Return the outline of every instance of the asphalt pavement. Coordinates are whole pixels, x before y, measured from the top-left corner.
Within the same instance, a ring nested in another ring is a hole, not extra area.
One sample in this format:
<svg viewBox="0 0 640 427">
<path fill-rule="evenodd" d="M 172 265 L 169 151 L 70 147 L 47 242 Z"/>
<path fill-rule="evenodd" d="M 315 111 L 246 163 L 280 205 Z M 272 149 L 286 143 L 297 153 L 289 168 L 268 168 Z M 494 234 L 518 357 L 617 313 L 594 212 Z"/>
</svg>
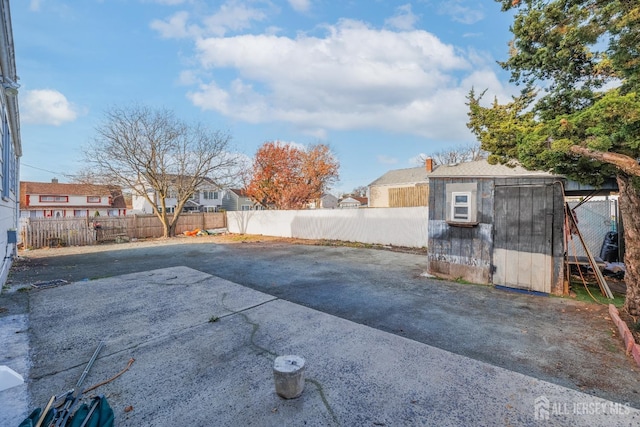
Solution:
<svg viewBox="0 0 640 427">
<path fill-rule="evenodd" d="M 444 425 L 535 425 L 535 400 L 550 411 L 549 420 L 558 425 L 632 425 L 638 422 L 633 408 L 640 408 L 640 373 L 625 353 L 604 307 L 561 298 L 531 296 L 501 291 L 488 287 L 425 278 L 425 255 L 359 248 L 297 245 L 274 242 L 219 244 L 212 240 L 181 241 L 148 244 L 136 243 L 71 251 L 38 251 L 17 265 L 11 276 L 12 290 L 0 296 L 0 330 L 17 329 L 15 336 L 28 337 L 30 370 L 28 384 L 29 405 L 44 405 L 49 395 L 69 387 L 101 338 L 108 340 L 103 355 L 96 363 L 91 381 L 110 376 L 132 357 L 137 359 L 129 372 L 103 387 L 124 425 L 174 425 L 181 419 L 201 421 L 212 415 L 223 425 L 302 425 Z M 309 377 L 303 397 L 285 402 L 274 394 L 270 366 L 274 356 L 296 352 L 308 360 Z M 20 287 L 40 280 L 66 279 L 73 284 L 19 293 Z M 606 407 L 626 413 L 605 416 L 590 409 Z M 19 359 L 8 350 L 0 358 L 0 364 Z"/>
</svg>

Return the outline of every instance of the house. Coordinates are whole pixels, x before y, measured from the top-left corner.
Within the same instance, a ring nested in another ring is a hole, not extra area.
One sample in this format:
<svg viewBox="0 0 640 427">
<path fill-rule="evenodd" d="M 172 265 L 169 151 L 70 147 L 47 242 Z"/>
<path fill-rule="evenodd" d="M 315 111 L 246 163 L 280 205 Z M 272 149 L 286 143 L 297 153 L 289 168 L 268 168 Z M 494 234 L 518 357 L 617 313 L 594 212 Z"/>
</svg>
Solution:
<svg viewBox="0 0 640 427">
<path fill-rule="evenodd" d="M 356 208 L 367 207 L 368 202 L 368 198 L 364 197 L 351 196 L 341 199 L 338 203 L 339 208 L 344 209 L 349 209 Z"/>
<path fill-rule="evenodd" d="M 20 217 L 40 218 L 49 217 L 55 218 L 74 217 L 111 216 L 125 216 L 127 211 L 125 201 L 120 189 L 116 187 L 100 185 L 59 183 L 55 177 L 50 183 L 22 181 L 20 183 Z"/>
<path fill-rule="evenodd" d="M 429 173 L 429 215 L 428 222 L 429 272 L 437 276 L 450 279 L 460 279 L 475 283 L 492 284 L 529 291 L 558 294 L 564 294 L 564 207 L 563 178 L 543 172 L 530 171 L 518 166 L 513 168 L 503 165 L 491 165 L 485 160 L 438 166 Z"/>
<path fill-rule="evenodd" d="M 264 208 L 248 196 L 245 190 L 239 189 L 229 189 L 224 192 L 222 200 L 222 209 L 229 211 L 238 211 L 261 210 Z"/>
<path fill-rule="evenodd" d="M 183 212 L 216 212 L 222 207 L 222 198 L 224 191 L 222 190 L 209 179 L 205 179 L 205 181 L 187 201 L 183 208 Z M 131 213 L 154 214 L 154 209 L 147 199 L 140 195 L 134 193 L 132 196 L 132 209 Z M 168 195 L 165 199 L 165 204 L 169 213 L 173 213 L 178 202 L 177 195 L 175 190 L 170 189 Z M 148 194 L 150 199 L 154 200 L 159 207 L 160 200 L 154 191 L 150 190 Z"/>
<path fill-rule="evenodd" d="M 338 198 L 331 194 L 325 193 L 319 200 L 315 200 L 311 202 L 307 205 L 309 209 L 334 209 L 338 207 Z"/>
<path fill-rule="evenodd" d="M 17 97 L 19 87 L 14 53 L 15 51 L 10 14 L 10 0 L 0 0 L 0 70 L 2 86 L 0 92 L 0 216 L 0 252 L 2 259 L 0 263 L 0 286 L 5 284 L 11 265 L 16 254 L 17 232 L 19 217 L 18 201 L 19 197 L 19 159 L 22 154 L 18 102 Z"/>
<path fill-rule="evenodd" d="M 428 174 L 429 169 L 433 169 L 433 159 L 427 159 L 424 166 L 418 167 L 394 170 L 389 171 L 379 178 L 369 184 L 368 189 L 369 198 L 368 203 L 368 207 L 404 207 L 427 206 L 428 198 Z"/>
</svg>

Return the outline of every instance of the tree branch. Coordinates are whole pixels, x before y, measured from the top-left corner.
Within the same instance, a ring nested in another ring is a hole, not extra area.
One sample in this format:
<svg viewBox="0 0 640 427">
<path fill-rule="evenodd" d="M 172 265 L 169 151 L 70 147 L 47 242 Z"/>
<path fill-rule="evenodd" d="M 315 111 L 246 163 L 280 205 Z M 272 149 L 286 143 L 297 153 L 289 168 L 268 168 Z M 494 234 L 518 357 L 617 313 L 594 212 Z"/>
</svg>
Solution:
<svg viewBox="0 0 640 427">
<path fill-rule="evenodd" d="M 618 153 L 598 151 L 577 145 L 574 145 L 569 148 L 571 153 L 583 156 L 610 164 L 615 166 L 625 173 L 632 176 L 640 176 L 640 165 L 637 160 L 631 157 Z"/>
</svg>

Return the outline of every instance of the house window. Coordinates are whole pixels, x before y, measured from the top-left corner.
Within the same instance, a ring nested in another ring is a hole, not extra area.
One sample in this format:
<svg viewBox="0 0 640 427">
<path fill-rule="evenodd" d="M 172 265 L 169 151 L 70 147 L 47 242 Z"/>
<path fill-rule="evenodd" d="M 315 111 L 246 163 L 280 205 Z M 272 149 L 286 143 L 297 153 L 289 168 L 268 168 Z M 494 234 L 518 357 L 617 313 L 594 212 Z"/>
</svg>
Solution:
<svg viewBox="0 0 640 427">
<path fill-rule="evenodd" d="M 40 195 L 39 197 L 39 201 L 42 202 L 56 202 L 67 203 L 68 201 L 68 196 L 62 196 L 44 195 Z"/>
<path fill-rule="evenodd" d="M 206 191 L 202 194 L 204 194 L 204 199 L 211 200 L 219 199 L 219 192 L 217 191 Z"/>
<path fill-rule="evenodd" d="M 87 211 L 85 210 L 74 210 L 74 217 L 87 217 Z"/>
<path fill-rule="evenodd" d="M 101 203 L 101 197 L 99 196 L 87 196 L 87 203 Z"/>
<path fill-rule="evenodd" d="M 451 211 L 451 217 L 453 221 L 464 222 L 470 221 L 471 199 L 471 192 L 453 192 L 451 196 L 452 196 Z"/>
<path fill-rule="evenodd" d="M 250 210 L 250 206 L 246 205 L 242 205 L 241 208 L 242 211 L 248 211 Z"/>
</svg>

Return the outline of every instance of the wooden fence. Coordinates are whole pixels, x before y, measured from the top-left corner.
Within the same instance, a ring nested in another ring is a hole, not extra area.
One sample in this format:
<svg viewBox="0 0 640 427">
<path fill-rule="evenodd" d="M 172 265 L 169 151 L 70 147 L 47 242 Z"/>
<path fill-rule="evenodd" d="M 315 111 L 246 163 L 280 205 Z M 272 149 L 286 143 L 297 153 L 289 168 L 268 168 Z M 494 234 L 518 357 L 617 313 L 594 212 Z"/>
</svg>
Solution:
<svg viewBox="0 0 640 427">
<path fill-rule="evenodd" d="M 417 185 L 414 187 L 409 187 L 393 188 L 389 189 L 389 207 L 413 207 L 428 206 L 429 190 L 428 185 Z"/>
<path fill-rule="evenodd" d="M 35 249 L 44 247 L 92 245 L 100 242 L 115 241 L 144 238 L 155 238 L 164 236 L 161 221 L 154 215 L 130 215 L 121 217 L 38 218 L 21 218 L 20 236 L 24 247 Z M 187 231 L 198 229 L 204 230 L 211 229 L 226 228 L 226 213 L 185 213 L 180 216 L 176 228 L 176 234 L 181 234 Z"/>
</svg>

